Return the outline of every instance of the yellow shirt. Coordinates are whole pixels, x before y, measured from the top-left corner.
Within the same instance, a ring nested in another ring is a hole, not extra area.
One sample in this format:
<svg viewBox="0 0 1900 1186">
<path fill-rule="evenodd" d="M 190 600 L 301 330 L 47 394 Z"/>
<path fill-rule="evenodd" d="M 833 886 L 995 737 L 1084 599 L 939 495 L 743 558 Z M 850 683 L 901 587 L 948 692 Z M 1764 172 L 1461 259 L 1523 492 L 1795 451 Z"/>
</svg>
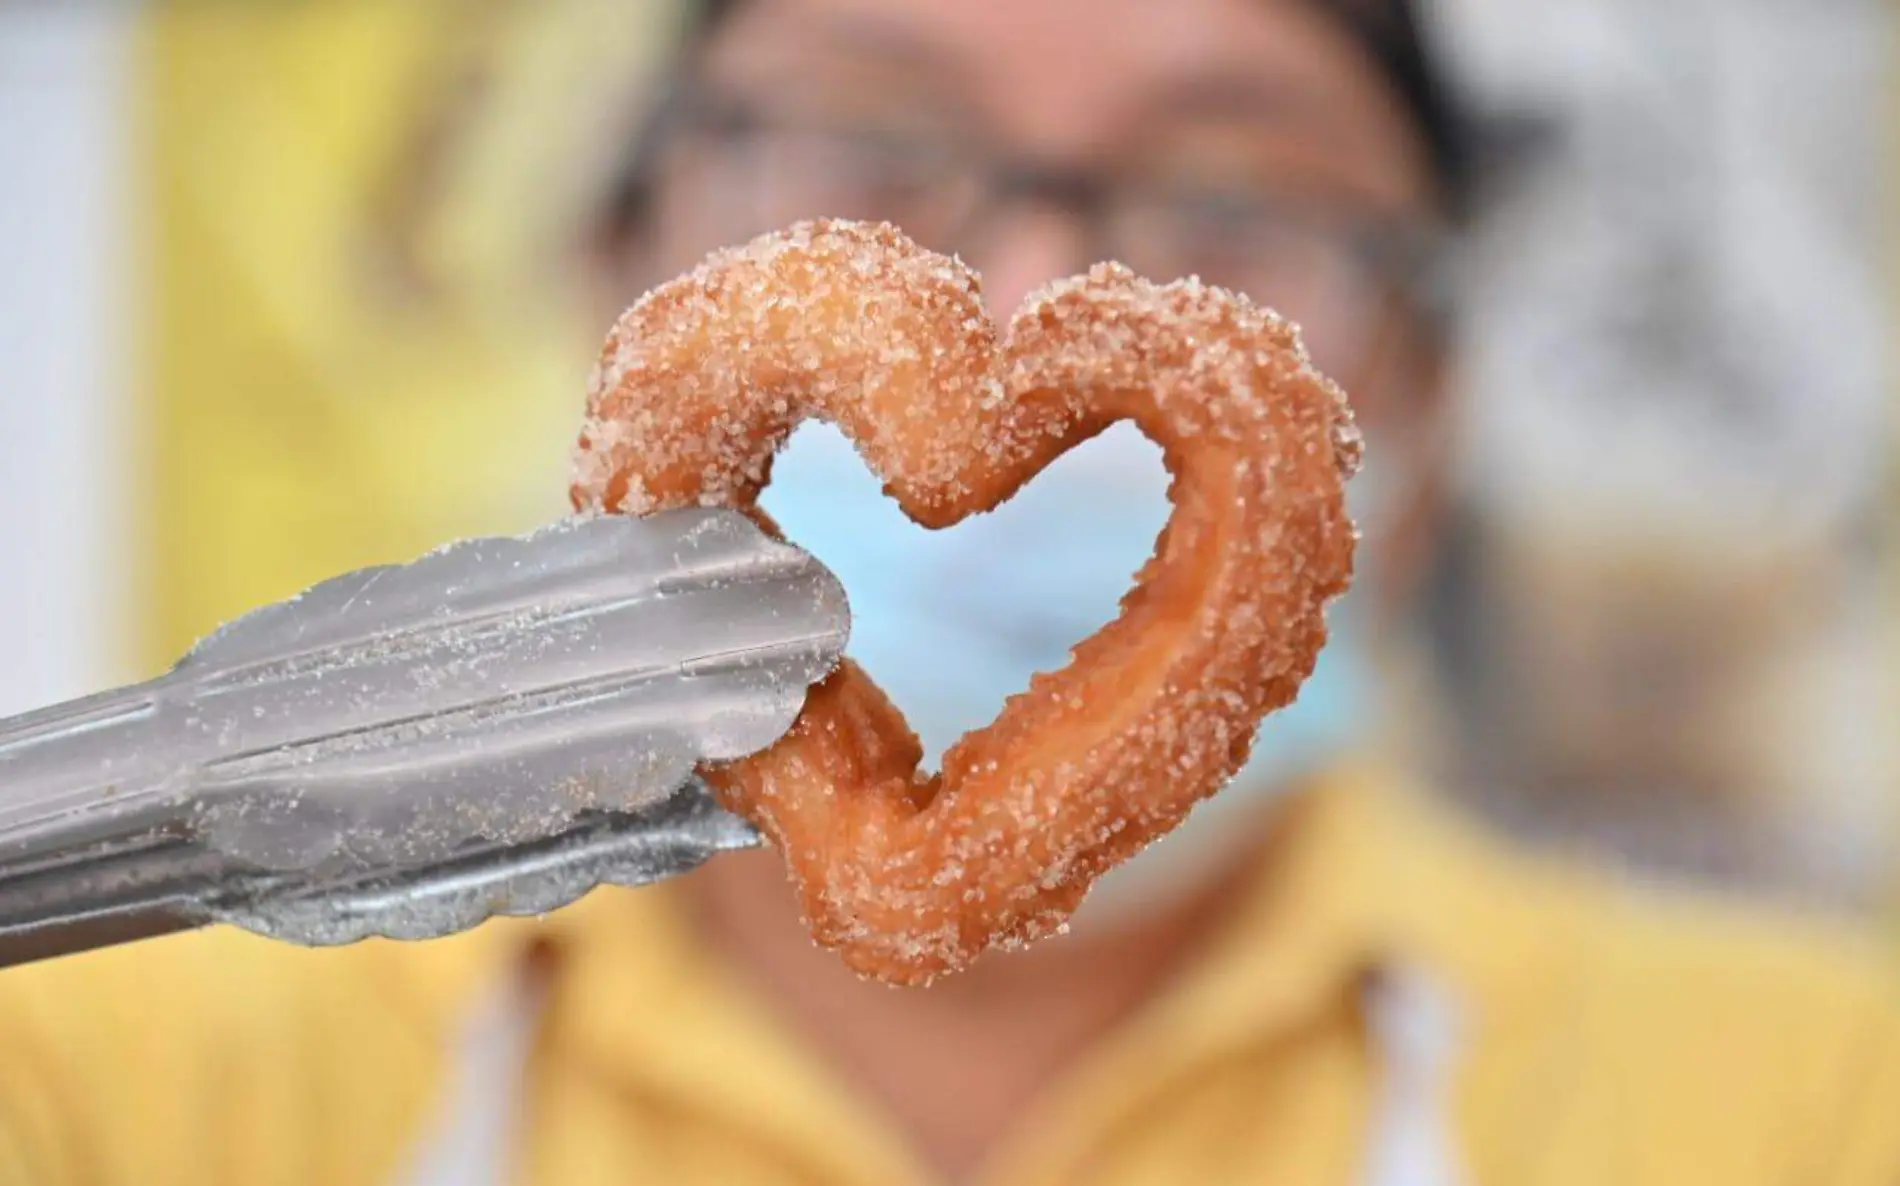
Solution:
<svg viewBox="0 0 1900 1186">
<path fill-rule="evenodd" d="M 1661 901 L 1508 854 L 1404 793 L 1340 783 L 1290 808 L 1290 840 L 1195 968 L 1080 1065 L 1028 1115 L 976 1180 L 992 1184 L 1366 1181 L 1382 1139 L 1437 1127 L 1449 1181 L 1526 1184 L 1900 1183 L 1900 1021 L 1875 957 L 1811 924 L 1742 919 L 1703 904 Z M 181 937 L 0 975 L 0 1182 L 300 1186 L 416 1181 L 458 1100 L 468 1020 L 530 939 L 548 941 L 559 958 L 538 1026 L 513 1074 L 521 1106 L 497 1109 L 505 1167 L 488 1180 L 534 1186 L 664 1183 L 910 1183 L 930 1180 L 873 1108 L 827 1070 L 693 938 L 670 890 L 601 891 L 543 923 L 497 923 L 448 942 L 307 953 L 228 932 Z M 1368 1019 L 1368 973 L 1419 974 L 1450 1007 L 1449 1062 L 1402 1092 L 1396 1044 Z"/>
</svg>

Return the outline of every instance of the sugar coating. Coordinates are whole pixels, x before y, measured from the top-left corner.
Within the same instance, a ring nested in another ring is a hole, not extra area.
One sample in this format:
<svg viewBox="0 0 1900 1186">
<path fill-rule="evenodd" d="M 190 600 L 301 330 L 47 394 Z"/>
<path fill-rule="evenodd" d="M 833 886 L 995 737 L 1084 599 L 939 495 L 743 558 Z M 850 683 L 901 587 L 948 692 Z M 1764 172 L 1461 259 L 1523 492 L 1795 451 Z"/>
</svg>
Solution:
<svg viewBox="0 0 1900 1186">
<path fill-rule="evenodd" d="M 1070 666 L 1036 677 L 991 723 L 947 751 L 940 776 L 920 772 L 921 747 L 897 708 L 851 663 L 814 689 L 795 728 L 767 753 L 706 771 L 727 806 L 754 821 L 783 852 L 813 936 L 867 977 L 916 984 L 962 968 L 988 948 L 1020 946 L 1059 930 L 1095 878 L 1172 828 L 1244 764 L 1261 718 L 1291 701 L 1325 643 L 1324 605 L 1349 587 L 1356 534 L 1344 506 L 1344 489 L 1364 450 L 1344 394 L 1313 367 L 1292 324 L 1234 293 L 1189 280 L 1159 286 L 1109 263 L 1030 295 L 1000 339 L 983 307 L 978 277 L 959 262 L 921 249 L 891 226 L 820 220 L 718 254 L 634 304 L 610 332 L 591 384 L 589 410 L 574 461 L 575 508 L 641 514 L 691 504 L 755 508 L 776 452 L 799 422 L 814 416 L 840 426 L 912 520 L 937 528 L 998 507 L 1060 454 L 1124 419 L 1159 443 L 1172 476 L 1172 517 L 1114 621 L 1077 646 Z"/>
</svg>

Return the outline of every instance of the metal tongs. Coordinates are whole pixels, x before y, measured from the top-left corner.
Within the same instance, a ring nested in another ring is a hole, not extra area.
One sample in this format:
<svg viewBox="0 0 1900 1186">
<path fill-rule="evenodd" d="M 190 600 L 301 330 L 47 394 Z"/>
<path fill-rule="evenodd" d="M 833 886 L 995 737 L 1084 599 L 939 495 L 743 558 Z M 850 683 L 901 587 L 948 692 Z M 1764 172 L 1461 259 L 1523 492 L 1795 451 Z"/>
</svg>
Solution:
<svg viewBox="0 0 1900 1186">
<path fill-rule="evenodd" d="M 451 934 L 498 914 L 542 914 L 604 883 L 637 885 L 688 871 L 718 852 L 760 843 L 750 826 L 719 809 L 693 774 L 698 765 L 764 750 L 790 728 L 811 685 L 838 664 L 848 635 L 848 607 L 839 581 L 805 552 L 771 539 L 735 512 L 691 509 L 642 519 L 614 516 L 570 521 L 527 537 L 458 543 L 408 565 L 355 571 L 240 619 L 204 641 L 163 678 L 0 722 L 0 967 L 218 922 L 305 945 L 332 945 L 377 935 L 409 940 Z"/>
</svg>

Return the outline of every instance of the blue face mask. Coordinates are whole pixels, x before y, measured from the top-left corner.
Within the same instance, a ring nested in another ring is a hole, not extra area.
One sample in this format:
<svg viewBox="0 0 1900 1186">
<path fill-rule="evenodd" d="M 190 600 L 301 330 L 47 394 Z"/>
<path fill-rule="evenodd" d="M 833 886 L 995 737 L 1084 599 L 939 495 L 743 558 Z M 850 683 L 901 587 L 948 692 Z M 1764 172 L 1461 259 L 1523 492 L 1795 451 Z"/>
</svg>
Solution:
<svg viewBox="0 0 1900 1186">
<path fill-rule="evenodd" d="M 1133 574 L 1149 557 L 1169 511 L 1159 450 L 1125 423 L 1059 460 L 996 513 L 977 517 L 945 532 L 925 532 L 906 520 L 840 433 L 815 426 L 800 432 L 778 461 L 763 503 L 787 534 L 838 573 L 854 611 L 849 652 L 896 702 L 921 737 L 931 766 L 958 737 L 993 720 L 1007 697 L 1026 688 L 1032 674 L 1065 666 L 1072 646 L 1114 617 Z M 1364 726 L 1368 680 L 1360 633 L 1352 628 L 1351 595 L 1329 610 L 1332 638 L 1295 703 L 1266 720 L 1252 756 L 1227 795 L 1271 795 L 1336 758 Z"/>
</svg>

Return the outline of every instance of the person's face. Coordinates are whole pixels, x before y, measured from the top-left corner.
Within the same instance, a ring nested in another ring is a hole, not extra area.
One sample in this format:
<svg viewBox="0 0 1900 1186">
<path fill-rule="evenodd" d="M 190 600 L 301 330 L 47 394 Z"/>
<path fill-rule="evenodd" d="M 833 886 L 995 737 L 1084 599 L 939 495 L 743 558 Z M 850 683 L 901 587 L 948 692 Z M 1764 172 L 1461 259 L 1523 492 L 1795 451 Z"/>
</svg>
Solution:
<svg viewBox="0 0 1900 1186">
<path fill-rule="evenodd" d="M 638 279 L 647 283 L 687 267 L 706 251 L 809 216 L 888 218 L 927 246 L 960 254 L 981 271 L 993 313 L 1004 318 L 1030 289 L 1103 258 L 1118 258 L 1157 281 L 1189 274 L 1241 290 L 1301 323 L 1318 363 L 1347 388 L 1370 438 L 1370 460 L 1405 503 L 1375 534 L 1381 583 L 1390 595 L 1409 585 L 1435 503 L 1440 382 L 1435 343 L 1410 300 L 1414 237 L 1435 225 L 1429 164 L 1406 114 L 1349 36 L 1300 0 L 1043 0 L 753 0 L 717 33 L 691 81 L 688 116 L 662 156 Z"/>
</svg>

